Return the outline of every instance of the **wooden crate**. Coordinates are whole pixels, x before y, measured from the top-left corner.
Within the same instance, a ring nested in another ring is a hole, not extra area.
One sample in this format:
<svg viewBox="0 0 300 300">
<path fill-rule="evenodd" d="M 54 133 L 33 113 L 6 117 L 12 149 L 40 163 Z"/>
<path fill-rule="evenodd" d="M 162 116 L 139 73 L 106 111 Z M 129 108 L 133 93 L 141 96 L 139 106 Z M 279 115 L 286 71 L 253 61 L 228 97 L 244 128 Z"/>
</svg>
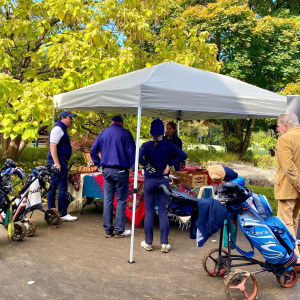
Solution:
<svg viewBox="0 0 300 300">
<path fill-rule="evenodd" d="M 92 161 L 91 156 L 89 151 L 86 151 L 83 153 L 85 161 L 88 166 L 89 163 L 90 167 L 86 166 L 80 166 L 77 168 L 77 172 L 80 173 L 92 173 L 97 172 L 98 168 L 99 167 L 94 166 Z"/>
<path fill-rule="evenodd" d="M 191 187 L 195 187 L 204 186 L 208 185 L 208 178 L 207 174 L 203 174 L 203 172 L 199 171 L 173 171 L 172 174 L 173 175 L 178 177 L 173 179 L 175 184 L 180 184 L 185 185 Z"/>
<path fill-rule="evenodd" d="M 92 173 L 97 172 L 98 168 L 95 166 L 88 167 L 80 166 L 77 169 L 77 173 Z"/>
</svg>

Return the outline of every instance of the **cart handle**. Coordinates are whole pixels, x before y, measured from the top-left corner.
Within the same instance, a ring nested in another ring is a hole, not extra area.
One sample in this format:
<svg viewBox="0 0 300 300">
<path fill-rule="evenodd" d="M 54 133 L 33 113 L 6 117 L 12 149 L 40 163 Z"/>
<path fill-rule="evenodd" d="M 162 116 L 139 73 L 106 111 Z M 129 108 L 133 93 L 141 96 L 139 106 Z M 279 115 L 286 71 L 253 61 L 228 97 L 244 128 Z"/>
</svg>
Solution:
<svg viewBox="0 0 300 300">
<path fill-rule="evenodd" d="M 158 187 L 163 190 L 165 194 L 169 196 L 169 197 L 173 195 L 172 191 L 169 189 L 163 184 L 162 184 Z"/>
</svg>

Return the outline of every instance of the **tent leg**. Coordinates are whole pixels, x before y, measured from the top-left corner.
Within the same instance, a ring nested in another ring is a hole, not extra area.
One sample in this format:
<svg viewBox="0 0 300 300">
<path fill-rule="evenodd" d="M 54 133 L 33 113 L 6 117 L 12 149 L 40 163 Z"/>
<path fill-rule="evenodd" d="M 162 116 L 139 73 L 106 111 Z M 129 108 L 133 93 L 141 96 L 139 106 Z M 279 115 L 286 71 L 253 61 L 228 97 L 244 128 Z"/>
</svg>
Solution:
<svg viewBox="0 0 300 300">
<path fill-rule="evenodd" d="M 178 120 L 177 127 L 177 135 L 179 136 L 180 123 L 182 112 L 183 111 L 179 110 L 177 112 L 177 122 Z"/>
<path fill-rule="evenodd" d="M 52 121 L 52 128 L 54 126 L 55 118 L 55 106 L 53 106 L 53 110 Z"/>
<path fill-rule="evenodd" d="M 135 223 L 136 202 L 137 192 L 137 180 L 138 176 L 139 156 L 139 147 L 140 137 L 141 117 L 141 111 L 142 111 L 141 107 L 138 107 L 138 114 L 137 127 L 136 144 L 135 161 L 134 180 L 134 187 L 133 202 L 132 221 L 132 229 L 130 251 L 130 257 L 128 262 L 130 263 L 134 263 L 133 258 L 134 237 Z"/>
</svg>

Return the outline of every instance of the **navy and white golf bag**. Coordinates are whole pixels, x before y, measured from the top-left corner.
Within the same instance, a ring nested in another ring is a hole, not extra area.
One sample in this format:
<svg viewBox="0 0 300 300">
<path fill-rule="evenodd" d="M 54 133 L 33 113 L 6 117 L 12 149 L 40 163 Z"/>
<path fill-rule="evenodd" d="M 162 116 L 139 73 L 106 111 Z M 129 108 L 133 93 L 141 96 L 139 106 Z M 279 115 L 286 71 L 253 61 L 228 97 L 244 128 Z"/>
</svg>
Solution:
<svg viewBox="0 0 300 300">
<path fill-rule="evenodd" d="M 236 215 L 241 229 L 252 246 L 259 250 L 268 263 L 288 269 L 295 265 L 298 257 L 294 254 L 295 240 L 281 219 L 277 217 L 271 217 L 272 213 L 272 209 L 268 201 L 265 196 L 255 194 L 248 190 L 241 188 L 238 184 L 229 182 L 221 186 L 218 191 L 218 198 L 226 205 L 230 212 Z M 236 247 L 239 252 L 248 258 L 254 257 L 254 251 L 245 252 L 238 247 Z"/>
</svg>

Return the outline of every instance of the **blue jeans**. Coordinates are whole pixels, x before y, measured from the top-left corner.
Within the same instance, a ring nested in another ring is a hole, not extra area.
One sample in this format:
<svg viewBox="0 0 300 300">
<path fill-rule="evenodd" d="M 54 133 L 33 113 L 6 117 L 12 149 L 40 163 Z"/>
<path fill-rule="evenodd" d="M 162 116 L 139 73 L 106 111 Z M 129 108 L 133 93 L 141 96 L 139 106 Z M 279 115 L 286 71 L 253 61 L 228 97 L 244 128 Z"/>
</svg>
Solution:
<svg viewBox="0 0 300 300">
<path fill-rule="evenodd" d="M 68 184 L 67 181 L 68 170 L 67 161 L 63 160 L 60 160 L 59 162 L 61 166 L 61 170 L 60 173 L 55 174 L 51 180 L 50 189 L 48 193 L 48 209 L 55 208 L 56 191 L 58 191 L 58 210 L 60 214 L 62 217 L 66 215 L 68 206 L 67 195 Z M 53 160 L 52 160 L 47 159 L 47 164 L 54 164 Z"/>
<path fill-rule="evenodd" d="M 159 214 L 159 221 L 160 229 L 161 237 L 160 235 L 161 244 L 168 244 L 169 226 L 168 213 L 166 205 L 169 198 L 163 191 L 158 188 L 162 184 L 169 186 L 169 178 L 166 176 L 156 178 L 145 178 L 144 185 L 144 191 L 145 209 L 146 209 L 144 225 L 145 237 L 145 241 L 148 245 L 152 245 L 153 241 L 153 237 L 154 217 L 155 212 L 154 207 L 156 198 L 158 198 Z"/>
<path fill-rule="evenodd" d="M 103 225 L 104 229 L 107 234 L 112 234 L 113 230 L 117 234 L 122 234 L 125 230 L 126 218 L 125 214 L 128 194 L 129 182 L 129 171 L 106 167 L 103 172 L 104 180 L 104 198 L 103 221 Z M 113 226 L 113 202 L 115 193 L 116 193 L 117 203 L 115 223 Z"/>
</svg>

